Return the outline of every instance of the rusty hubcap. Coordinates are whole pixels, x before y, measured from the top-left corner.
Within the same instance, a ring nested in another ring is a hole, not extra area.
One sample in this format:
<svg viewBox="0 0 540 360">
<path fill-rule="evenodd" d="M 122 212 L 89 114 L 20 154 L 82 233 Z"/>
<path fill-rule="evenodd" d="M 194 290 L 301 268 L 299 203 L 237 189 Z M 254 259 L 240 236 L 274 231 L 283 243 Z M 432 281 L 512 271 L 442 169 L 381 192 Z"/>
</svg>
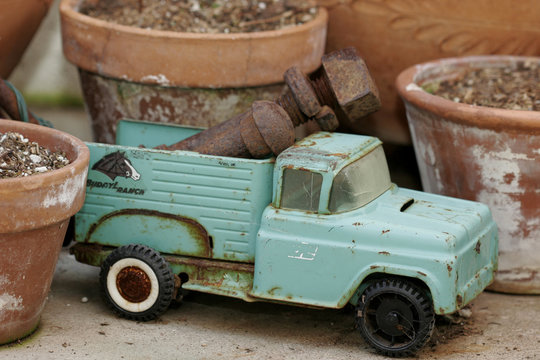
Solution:
<svg viewBox="0 0 540 360">
<path fill-rule="evenodd" d="M 142 302 L 147 299 L 151 291 L 151 283 L 150 279 L 146 273 L 138 267 L 131 266 L 122 269 L 118 274 L 116 280 L 116 285 L 118 290 L 122 297 L 131 302 L 137 303 Z"/>
</svg>

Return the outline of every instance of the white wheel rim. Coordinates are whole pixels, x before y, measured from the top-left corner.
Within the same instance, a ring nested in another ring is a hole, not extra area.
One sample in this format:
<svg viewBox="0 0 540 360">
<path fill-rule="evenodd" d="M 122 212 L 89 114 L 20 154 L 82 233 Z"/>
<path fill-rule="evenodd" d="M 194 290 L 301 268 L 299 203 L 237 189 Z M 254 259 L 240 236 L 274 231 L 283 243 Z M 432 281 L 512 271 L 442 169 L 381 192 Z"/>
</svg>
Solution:
<svg viewBox="0 0 540 360">
<path fill-rule="evenodd" d="M 116 305 L 127 311 L 136 313 L 145 311 L 151 308 L 155 303 L 159 294 L 159 283 L 157 277 L 152 269 L 144 262 L 138 259 L 132 258 L 126 258 L 118 261 L 110 267 L 107 277 L 107 289 L 111 298 Z M 136 267 L 143 271 L 149 279 L 151 284 L 150 294 L 148 296 L 143 302 L 132 302 L 123 297 L 117 287 L 117 277 L 121 271 L 128 267 Z"/>
</svg>

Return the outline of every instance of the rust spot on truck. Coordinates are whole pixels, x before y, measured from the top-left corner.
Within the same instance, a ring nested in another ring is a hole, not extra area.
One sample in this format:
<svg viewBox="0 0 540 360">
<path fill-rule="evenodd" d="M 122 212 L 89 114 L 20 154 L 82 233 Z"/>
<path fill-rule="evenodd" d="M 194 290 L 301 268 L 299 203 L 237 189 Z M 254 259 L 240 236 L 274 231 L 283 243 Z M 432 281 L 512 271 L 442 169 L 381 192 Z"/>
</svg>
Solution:
<svg viewBox="0 0 540 360">
<path fill-rule="evenodd" d="M 92 235 L 99 227 L 107 221 L 120 216 L 127 216 L 125 217 L 135 216 L 154 217 L 152 218 L 171 220 L 178 223 L 181 223 L 190 236 L 194 241 L 197 249 L 194 254 L 188 254 L 191 255 L 205 257 L 212 257 L 212 248 L 208 233 L 204 227 L 200 223 L 193 219 L 186 217 L 152 210 L 142 209 L 123 209 L 106 214 L 96 222 L 91 225 L 84 241 L 85 243 L 89 242 Z M 160 223 L 160 227 L 168 227 L 169 224 Z M 181 249 L 177 250 L 181 253 Z"/>
<path fill-rule="evenodd" d="M 164 259 L 172 265 L 170 266 L 178 272 L 187 274 L 188 283 L 212 288 L 214 292 L 223 295 L 242 298 L 248 294 L 252 287 L 253 281 L 254 266 L 251 264 L 228 261 L 203 259 L 191 257 L 174 255 L 163 255 Z"/>
<path fill-rule="evenodd" d="M 373 269 L 371 270 L 376 269 L 380 267 L 376 265 L 372 265 L 371 267 L 370 265 L 370 269 Z"/>
<path fill-rule="evenodd" d="M 463 298 L 459 293 L 456 297 L 456 303 L 458 308 L 461 308 L 463 304 Z"/>
<path fill-rule="evenodd" d="M 380 252 L 379 253 L 379 254 L 387 256 L 391 254 L 390 253 L 386 251 L 382 251 Z"/>
<path fill-rule="evenodd" d="M 445 314 L 445 309 L 441 307 L 439 307 L 438 314 Z"/>
<path fill-rule="evenodd" d="M 77 261 L 83 263 L 94 266 L 100 266 L 106 258 L 114 249 L 113 247 L 108 247 L 97 244 L 77 243 L 70 248 L 70 253 L 74 255 Z"/>
<path fill-rule="evenodd" d="M 386 230 L 381 230 L 383 231 L 380 233 L 385 234 L 391 231 L 388 229 Z"/>
<path fill-rule="evenodd" d="M 475 250 L 477 254 L 480 254 L 481 250 L 481 243 L 479 239 L 477 243 L 476 242 Z"/>
<path fill-rule="evenodd" d="M 268 289 L 268 294 L 272 296 L 275 296 L 275 293 L 276 291 L 281 289 L 281 287 L 279 286 L 276 286 L 272 287 L 269 291 Z"/>
<path fill-rule="evenodd" d="M 350 154 L 342 153 L 332 153 L 327 155 L 328 156 L 335 157 L 339 157 L 344 159 L 348 158 Z"/>
<path fill-rule="evenodd" d="M 447 268 L 449 275 L 450 277 L 453 270 L 452 266 L 449 264 L 447 264 Z"/>
<path fill-rule="evenodd" d="M 424 273 L 420 271 L 417 271 L 418 274 L 422 276 L 427 277 L 427 274 Z"/>
</svg>

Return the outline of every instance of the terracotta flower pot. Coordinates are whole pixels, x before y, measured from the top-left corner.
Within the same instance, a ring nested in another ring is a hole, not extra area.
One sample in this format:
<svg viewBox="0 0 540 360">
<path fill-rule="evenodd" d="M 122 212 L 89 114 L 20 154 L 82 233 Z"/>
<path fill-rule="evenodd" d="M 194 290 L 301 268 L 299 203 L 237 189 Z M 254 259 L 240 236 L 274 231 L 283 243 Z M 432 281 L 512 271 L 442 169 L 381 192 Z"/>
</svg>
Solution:
<svg viewBox="0 0 540 360">
<path fill-rule="evenodd" d="M 47 13 L 49 7 L 53 0 L 4 0 L 0 2 L 0 48 L 2 52 L 0 56 L 0 78 L 7 78 L 18 63 L 22 56 L 27 46 L 31 41 L 41 22 Z"/>
<path fill-rule="evenodd" d="M 329 9 L 329 19 L 327 51 L 331 51 L 348 46 L 355 46 L 368 65 L 371 73 L 380 90 L 382 109 L 361 123 L 359 130 L 377 136 L 386 142 L 410 144 L 410 139 L 403 107 L 394 86 L 395 79 L 400 72 L 415 64 L 441 58 L 467 55 L 498 54 L 540 56 L 540 29 L 538 25 L 540 10 L 540 2 L 536 0 L 480 0 L 470 1 L 440 0 L 434 1 L 422 0 L 320 0 L 318 2 Z"/>
<path fill-rule="evenodd" d="M 480 201 L 489 206 L 499 227 L 499 271 L 491 289 L 504 292 L 540 294 L 540 194 L 539 190 L 540 168 L 540 112 L 509 110 L 462 104 L 429 94 L 419 87 L 434 80 L 458 77 L 460 72 L 473 68 L 503 66 L 525 60 L 540 62 L 540 58 L 505 56 L 483 56 L 445 59 L 412 67 L 401 73 L 397 79 L 397 88 L 404 101 L 423 186 L 425 191 Z"/>
<path fill-rule="evenodd" d="M 199 34 L 152 30 L 120 25 L 93 18 L 79 13 L 79 0 L 62 0 L 60 7 L 62 28 L 63 47 L 66 58 L 81 69 L 81 81 L 85 99 L 93 122 L 94 135 L 99 142 L 113 142 L 117 120 L 124 117 L 150 121 L 173 122 L 208 127 L 219 123 L 248 108 L 253 100 L 275 98 L 283 90 L 281 85 L 283 72 L 295 64 L 307 73 L 317 69 L 324 50 L 326 36 L 327 12 L 321 8 L 315 19 L 302 25 L 274 31 L 232 34 Z"/>
<path fill-rule="evenodd" d="M 0 120 L 0 133 L 12 131 L 21 133 L 31 141 L 35 141 L 52 151 L 63 150 L 70 161 L 69 165 L 57 170 L 21 178 L 0 179 L 0 344 L 10 342 L 26 336 L 36 328 L 49 290 L 56 264 L 70 217 L 82 207 L 85 195 L 85 187 L 89 156 L 89 150 L 83 142 L 72 136 L 59 131 L 41 126 L 8 120 Z"/>
</svg>

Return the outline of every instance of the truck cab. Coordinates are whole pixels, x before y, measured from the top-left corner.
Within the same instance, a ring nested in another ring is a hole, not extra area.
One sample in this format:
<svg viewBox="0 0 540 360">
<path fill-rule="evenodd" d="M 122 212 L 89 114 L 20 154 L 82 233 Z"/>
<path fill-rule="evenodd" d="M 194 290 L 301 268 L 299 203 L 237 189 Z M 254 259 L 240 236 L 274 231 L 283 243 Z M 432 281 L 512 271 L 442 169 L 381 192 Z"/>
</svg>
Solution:
<svg viewBox="0 0 540 360">
<path fill-rule="evenodd" d="M 361 292 L 362 284 L 368 279 L 390 275 L 413 279 L 427 288 L 434 303 L 435 314 L 446 314 L 454 312 L 470 301 L 490 283 L 497 263 L 497 231 L 488 208 L 479 203 L 399 188 L 391 182 L 381 142 L 375 138 L 355 135 L 318 133 L 289 148 L 278 157 L 274 172 L 274 190 L 272 204 L 265 209 L 257 237 L 253 296 L 296 302 L 307 305 L 338 308 L 358 299 L 354 292 Z"/>
</svg>

